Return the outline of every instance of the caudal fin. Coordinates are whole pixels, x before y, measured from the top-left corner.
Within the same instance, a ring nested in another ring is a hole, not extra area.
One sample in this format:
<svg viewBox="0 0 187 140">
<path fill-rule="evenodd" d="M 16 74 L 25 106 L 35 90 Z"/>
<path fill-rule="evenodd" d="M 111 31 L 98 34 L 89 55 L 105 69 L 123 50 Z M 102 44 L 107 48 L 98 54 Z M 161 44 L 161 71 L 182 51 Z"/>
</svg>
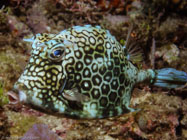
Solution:
<svg viewBox="0 0 187 140">
<path fill-rule="evenodd" d="M 171 68 L 162 68 L 164 69 L 156 70 L 155 69 L 156 74 L 156 77 L 154 82 L 153 85 L 161 87 L 170 88 L 178 88 L 184 86 L 187 82 L 187 73 L 183 72 L 184 71 L 179 71 L 175 69 Z"/>
</svg>

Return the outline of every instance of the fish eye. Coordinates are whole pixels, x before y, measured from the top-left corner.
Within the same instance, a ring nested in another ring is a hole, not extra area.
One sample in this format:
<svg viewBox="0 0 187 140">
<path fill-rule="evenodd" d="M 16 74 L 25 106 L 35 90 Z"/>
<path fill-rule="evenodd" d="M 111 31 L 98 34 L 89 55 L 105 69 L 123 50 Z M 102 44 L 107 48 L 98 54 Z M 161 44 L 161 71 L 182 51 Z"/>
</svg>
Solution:
<svg viewBox="0 0 187 140">
<path fill-rule="evenodd" d="M 55 50 L 53 53 L 53 54 L 55 57 L 59 57 L 63 54 L 64 50 L 62 50 L 58 49 L 60 50 Z"/>
<path fill-rule="evenodd" d="M 54 61 L 60 61 L 64 55 L 65 51 L 65 48 L 63 47 L 56 47 L 58 48 L 54 48 L 50 51 L 49 56 L 49 58 Z"/>
</svg>

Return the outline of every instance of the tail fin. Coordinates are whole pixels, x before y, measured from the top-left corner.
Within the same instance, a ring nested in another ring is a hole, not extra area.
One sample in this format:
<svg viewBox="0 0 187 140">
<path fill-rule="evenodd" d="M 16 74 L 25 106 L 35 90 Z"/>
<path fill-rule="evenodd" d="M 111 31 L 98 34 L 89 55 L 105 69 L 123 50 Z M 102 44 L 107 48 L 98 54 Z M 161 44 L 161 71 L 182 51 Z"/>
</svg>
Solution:
<svg viewBox="0 0 187 140">
<path fill-rule="evenodd" d="M 184 86 L 187 82 L 187 73 L 183 72 L 184 71 L 179 71 L 175 69 L 171 68 L 162 68 L 164 69 L 156 70 L 155 69 L 156 74 L 155 81 L 154 80 L 153 85 L 161 87 L 170 88 L 178 88 Z"/>
</svg>

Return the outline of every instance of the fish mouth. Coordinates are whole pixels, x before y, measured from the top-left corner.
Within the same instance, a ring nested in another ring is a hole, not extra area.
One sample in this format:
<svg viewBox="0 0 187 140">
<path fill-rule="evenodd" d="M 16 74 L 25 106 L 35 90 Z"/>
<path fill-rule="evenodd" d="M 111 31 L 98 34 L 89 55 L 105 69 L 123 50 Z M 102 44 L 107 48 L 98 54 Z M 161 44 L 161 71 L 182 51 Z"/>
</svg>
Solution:
<svg viewBox="0 0 187 140">
<path fill-rule="evenodd" d="M 27 99 L 26 92 L 25 88 L 26 89 L 27 89 L 25 85 L 23 84 L 18 84 L 20 85 L 16 84 L 15 84 L 12 90 L 13 91 L 9 91 L 8 94 L 10 101 L 10 103 L 15 104 L 19 103 L 17 102 L 25 103 Z"/>
<path fill-rule="evenodd" d="M 8 91 L 7 93 L 9 101 L 9 104 L 18 104 L 19 102 L 19 98 L 18 94 L 13 91 Z"/>
</svg>

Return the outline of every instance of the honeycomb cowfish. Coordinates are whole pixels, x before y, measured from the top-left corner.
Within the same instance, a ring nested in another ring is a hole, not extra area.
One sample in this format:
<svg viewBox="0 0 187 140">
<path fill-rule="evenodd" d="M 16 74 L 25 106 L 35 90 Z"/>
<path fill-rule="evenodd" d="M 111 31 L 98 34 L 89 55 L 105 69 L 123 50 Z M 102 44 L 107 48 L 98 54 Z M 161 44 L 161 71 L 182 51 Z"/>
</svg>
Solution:
<svg viewBox="0 0 187 140">
<path fill-rule="evenodd" d="M 183 86 L 187 81 L 187 75 L 185 72 L 176 70 L 172 68 L 166 68 L 158 70 L 149 69 L 143 70 L 138 69 L 129 59 L 128 51 L 118 42 L 114 36 L 112 36 L 108 30 L 103 29 L 99 26 L 84 25 L 86 26 L 76 26 L 62 31 L 58 34 L 49 34 L 45 33 L 37 34 L 34 37 L 24 40 L 32 43 L 32 49 L 30 59 L 24 71 L 12 89 L 18 94 L 19 101 L 37 110 L 54 115 L 80 119 L 84 119 L 105 118 L 119 115 L 137 110 L 129 107 L 131 97 L 131 93 L 135 85 L 141 82 L 145 82 L 157 86 L 169 88 L 177 88 Z"/>
</svg>

